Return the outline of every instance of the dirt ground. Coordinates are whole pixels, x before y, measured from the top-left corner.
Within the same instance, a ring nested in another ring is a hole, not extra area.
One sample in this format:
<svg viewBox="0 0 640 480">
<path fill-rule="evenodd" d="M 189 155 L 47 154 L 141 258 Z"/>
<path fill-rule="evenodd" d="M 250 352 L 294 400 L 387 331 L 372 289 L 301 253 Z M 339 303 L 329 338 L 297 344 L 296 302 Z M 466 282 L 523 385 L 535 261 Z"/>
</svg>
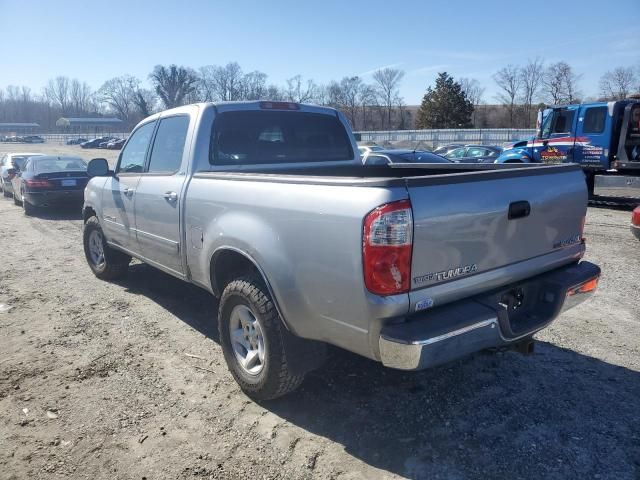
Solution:
<svg viewBox="0 0 640 480">
<path fill-rule="evenodd" d="M 354 355 L 336 350 L 323 368 L 309 375 L 299 390 L 285 398 L 258 405 L 244 396 L 227 371 L 216 336 L 216 302 L 209 294 L 139 263 L 131 265 L 129 275 L 117 284 L 96 280 L 83 259 L 79 211 L 46 212 L 29 219 L 11 201 L 0 198 L 0 420 L 0 478 L 177 479 L 305 478 L 340 479 L 414 478 L 419 479 L 531 478 L 570 479 L 640 479 L 640 244 L 628 230 L 630 211 L 590 207 L 587 222 L 588 258 L 603 267 L 602 281 L 594 299 L 568 312 L 538 336 L 535 354 L 527 357 L 514 353 L 482 353 L 418 374 L 393 371 Z M 76 147 L 59 147 L 79 152 L 87 160 L 104 152 L 84 151 Z"/>
</svg>

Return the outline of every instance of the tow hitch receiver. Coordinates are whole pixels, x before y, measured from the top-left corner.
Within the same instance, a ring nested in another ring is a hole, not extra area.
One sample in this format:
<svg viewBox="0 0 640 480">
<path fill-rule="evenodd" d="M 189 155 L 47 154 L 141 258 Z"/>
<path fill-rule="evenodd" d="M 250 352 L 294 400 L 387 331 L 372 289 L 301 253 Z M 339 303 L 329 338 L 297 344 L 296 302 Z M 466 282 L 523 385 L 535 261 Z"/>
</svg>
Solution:
<svg viewBox="0 0 640 480">
<path fill-rule="evenodd" d="M 511 347 L 511 349 L 521 354 L 526 355 L 533 355 L 535 348 L 535 339 L 530 338 L 514 343 Z"/>
</svg>

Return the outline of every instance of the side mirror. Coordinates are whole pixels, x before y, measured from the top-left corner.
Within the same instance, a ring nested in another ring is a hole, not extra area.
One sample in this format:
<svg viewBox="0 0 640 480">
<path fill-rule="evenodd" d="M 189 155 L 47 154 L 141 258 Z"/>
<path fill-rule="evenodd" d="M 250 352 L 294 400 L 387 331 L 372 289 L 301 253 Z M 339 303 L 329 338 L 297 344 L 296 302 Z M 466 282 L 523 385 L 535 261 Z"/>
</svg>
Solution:
<svg viewBox="0 0 640 480">
<path fill-rule="evenodd" d="M 379 155 L 368 155 L 365 161 L 365 165 L 368 166 L 386 166 L 390 164 L 391 162 L 389 158 L 385 156 Z"/>
<path fill-rule="evenodd" d="M 95 158 L 90 161 L 87 168 L 87 173 L 90 178 L 98 176 L 108 176 L 110 175 L 108 163 L 106 159 L 102 158 Z"/>
</svg>

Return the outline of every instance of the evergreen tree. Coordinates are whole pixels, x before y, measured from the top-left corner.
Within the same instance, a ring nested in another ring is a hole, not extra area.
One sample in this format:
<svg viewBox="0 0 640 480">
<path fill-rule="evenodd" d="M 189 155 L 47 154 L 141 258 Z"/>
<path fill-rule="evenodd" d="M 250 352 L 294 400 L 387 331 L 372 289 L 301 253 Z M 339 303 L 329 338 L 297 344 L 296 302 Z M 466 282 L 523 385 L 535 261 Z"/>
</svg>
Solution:
<svg viewBox="0 0 640 480">
<path fill-rule="evenodd" d="M 436 81 L 435 89 L 429 86 L 417 114 L 417 128 L 424 129 L 462 128 L 471 126 L 471 118 L 474 108 L 473 104 L 467 97 L 460 84 L 445 72 L 438 74 Z"/>
</svg>

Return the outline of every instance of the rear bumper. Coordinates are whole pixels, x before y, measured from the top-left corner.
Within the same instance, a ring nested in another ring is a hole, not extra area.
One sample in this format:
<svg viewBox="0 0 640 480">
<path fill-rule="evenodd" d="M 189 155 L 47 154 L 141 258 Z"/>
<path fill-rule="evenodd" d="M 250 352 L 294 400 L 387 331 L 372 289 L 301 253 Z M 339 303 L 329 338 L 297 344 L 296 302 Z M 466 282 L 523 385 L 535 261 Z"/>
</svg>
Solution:
<svg viewBox="0 0 640 480">
<path fill-rule="evenodd" d="M 640 177 L 634 176 L 613 175 L 609 176 L 603 175 L 595 175 L 594 194 L 600 196 L 631 198 L 640 198 Z"/>
<path fill-rule="evenodd" d="M 632 224 L 630 227 L 631 231 L 636 238 L 640 240 L 640 226 L 637 226 Z"/>
<path fill-rule="evenodd" d="M 84 199 L 84 189 L 79 190 L 56 191 L 36 192 L 23 192 L 26 201 L 31 204 L 37 207 L 40 207 L 52 205 L 60 205 L 78 203 L 82 203 Z"/>
<path fill-rule="evenodd" d="M 600 271 L 599 267 L 588 262 L 582 262 L 547 273 L 490 293 L 437 308 L 403 322 L 386 326 L 382 329 L 379 342 L 382 363 L 387 367 L 405 370 L 419 370 L 439 365 L 487 348 L 507 346 L 532 335 L 547 326 L 562 312 L 582 303 L 593 294 Z M 522 299 L 516 298 L 522 292 Z"/>
</svg>

